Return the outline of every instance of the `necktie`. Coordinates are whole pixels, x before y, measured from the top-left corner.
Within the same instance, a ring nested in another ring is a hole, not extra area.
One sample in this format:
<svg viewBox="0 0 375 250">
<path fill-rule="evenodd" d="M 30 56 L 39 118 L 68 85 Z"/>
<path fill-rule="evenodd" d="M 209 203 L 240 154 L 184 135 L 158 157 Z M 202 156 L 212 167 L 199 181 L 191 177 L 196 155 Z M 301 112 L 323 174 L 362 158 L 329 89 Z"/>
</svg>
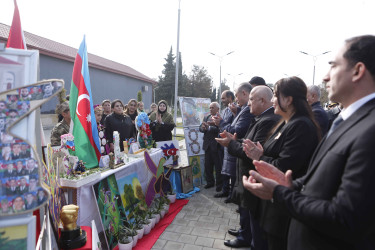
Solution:
<svg viewBox="0 0 375 250">
<path fill-rule="evenodd" d="M 328 138 L 333 132 L 341 123 L 342 122 L 344 121 L 342 117 L 341 116 L 340 114 L 333 122 L 331 127 L 327 135 Z"/>
</svg>

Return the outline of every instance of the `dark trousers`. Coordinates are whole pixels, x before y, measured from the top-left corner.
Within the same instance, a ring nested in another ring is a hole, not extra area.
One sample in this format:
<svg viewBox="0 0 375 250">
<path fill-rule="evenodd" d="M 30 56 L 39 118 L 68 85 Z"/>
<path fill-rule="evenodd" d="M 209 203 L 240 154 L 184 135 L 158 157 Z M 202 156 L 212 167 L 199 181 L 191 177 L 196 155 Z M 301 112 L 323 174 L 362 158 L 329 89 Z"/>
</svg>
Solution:
<svg viewBox="0 0 375 250">
<path fill-rule="evenodd" d="M 236 176 L 231 176 L 223 174 L 222 173 L 223 185 L 222 191 L 224 194 L 228 194 L 228 196 L 231 196 L 235 182 Z"/>
<path fill-rule="evenodd" d="M 249 209 L 239 207 L 240 215 L 240 224 L 241 228 L 239 230 L 239 236 L 236 238 L 242 241 L 246 241 L 247 243 L 251 245 L 252 249 L 257 250 L 266 250 L 268 249 L 267 244 L 267 242 L 264 236 L 264 232 L 260 226 L 259 221 L 253 217 Z"/>
<path fill-rule="evenodd" d="M 214 184 L 215 182 L 214 176 L 213 173 L 214 168 L 215 168 L 216 182 L 216 186 L 221 186 L 222 184 L 222 177 L 221 173 L 222 165 L 222 159 L 220 155 L 217 150 L 211 150 L 211 148 L 208 148 L 205 152 L 205 167 L 204 171 L 207 184 Z"/>
</svg>

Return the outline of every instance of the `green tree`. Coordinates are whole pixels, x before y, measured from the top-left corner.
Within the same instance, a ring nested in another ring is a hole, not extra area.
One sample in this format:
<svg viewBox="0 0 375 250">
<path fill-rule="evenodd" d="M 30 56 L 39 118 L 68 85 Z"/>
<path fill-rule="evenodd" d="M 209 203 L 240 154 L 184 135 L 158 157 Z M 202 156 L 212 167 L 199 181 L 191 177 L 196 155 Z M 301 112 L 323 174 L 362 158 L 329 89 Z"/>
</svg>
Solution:
<svg viewBox="0 0 375 250">
<path fill-rule="evenodd" d="M 212 89 L 212 79 L 205 68 L 197 65 L 193 65 L 193 67 L 192 71 L 189 76 L 189 80 L 191 92 L 190 96 L 193 97 L 211 98 Z"/>
<path fill-rule="evenodd" d="M 176 58 L 172 52 L 172 46 L 165 60 L 167 62 L 164 64 L 164 68 L 162 74 L 159 78 L 157 89 L 155 91 L 155 97 L 157 102 L 163 99 L 167 101 L 172 107 L 174 103 L 175 87 L 175 77 L 176 67 L 175 58 Z M 188 78 L 183 71 L 182 62 L 182 57 L 180 52 L 179 62 L 178 85 L 178 96 L 189 96 L 189 91 Z"/>
<path fill-rule="evenodd" d="M 326 103 L 328 104 L 329 102 L 328 93 L 326 89 L 326 82 L 322 82 L 321 87 L 320 85 L 321 92 L 321 96 L 320 100 L 322 107 L 323 105 L 323 108 Z"/>
<path fill-rule="evenodd" d="M 142 101 L 142 91 L 140 91 L 142 90 L 138 91 L 137 96 L 137 101 L 140 102 Z"/>
<path fill-rule="evenodd" d="M 227 80 L 224 78 L 221 84 L 221 92 L 220 94 L 218 89 L 217 94 L 217 99 L 218 101 L 221 97 L 221 93 L 225 91 L 226 90 L 230 90 L 229 86 L 227 84 L 226 86 Z"/>
<path fill-rule="evenodd" d="M 216 93 L 216 89 L 215 86 L 212 90 L 211 97 L 210 98 L 212 102 L 217 101 Z"/>
</svg>

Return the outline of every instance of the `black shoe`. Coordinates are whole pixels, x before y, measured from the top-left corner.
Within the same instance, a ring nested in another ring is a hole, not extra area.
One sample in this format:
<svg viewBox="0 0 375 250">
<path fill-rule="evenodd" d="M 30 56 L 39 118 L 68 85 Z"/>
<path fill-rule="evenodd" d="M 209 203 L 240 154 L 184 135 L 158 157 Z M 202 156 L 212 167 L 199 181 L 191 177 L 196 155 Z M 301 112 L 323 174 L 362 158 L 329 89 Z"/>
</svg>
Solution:
<svg viewBox="0 0 375 250">
<path fill-rule="evenodd" d="M 222 190 L 222 186 L 216 186 L 216 192 L 220 192 Z"/>
<path fill-rule="evenodd" d="M 231 203 L 232 202 L 231 197 L 229 197 L 223 201 L 225 202 L 223 203 Z"/>
<path fill-rule="evenodd" d="M 250 247 L 250 244 L 247 243 L 243 241 L 241 241 L 237 239 L 232 239 L 234 240 L 228 240 L 224 241 L 224 245 L 229 247 L 236 248 L 246 247 Z"/>
<path fill-rule="evenodd" d="M 237 236 L 239 235 L 239 231 L 234 229 L 229 229 L 228 232 L 230 235 Z"/>
<path fill-rule="evenodd" d="M 214 184 L 207 184 L 203 187 L 206 189 L 213 187 L 214 187 Z"/>
<path fill-rule="evenodd" d="M 226 193 L 218 193 L 214 195 L 215 198 L 219 198 L 226 197 L 229 195 Z"/>
</svg>

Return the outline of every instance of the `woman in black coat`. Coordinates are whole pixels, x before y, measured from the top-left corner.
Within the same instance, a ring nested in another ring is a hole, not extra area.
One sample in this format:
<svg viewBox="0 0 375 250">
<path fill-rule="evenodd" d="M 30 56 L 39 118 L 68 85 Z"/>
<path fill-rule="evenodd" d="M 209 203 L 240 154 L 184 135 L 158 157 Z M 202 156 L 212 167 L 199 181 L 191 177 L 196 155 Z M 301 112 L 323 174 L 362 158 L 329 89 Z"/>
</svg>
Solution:
<svg viewBox="0 0 375 250">
<path fill-rule="evenodd" d="M 112 152 L 114 151 L 113 136 L 113 131 L 118 131 L 120 135 L 120 147 L 123 152 L 123 141 L 130 138 L 134 137 L 134 126 L 130 117 L 124 114 L 124 106 L 121 100 L 117 99 L 111 102 L 111 108 L 113 112 L 105 118 L 105 134 L 107 139 L 110 146 L 110 151 Z"/>
<path fill-rule="evenodd" d="M 306 99 L 307 89 L 306 84 L 298 77 L 282 78 L 275 84 L 275 88 L 273 100 L 273 105 L 275 109 L 274 113 L 283 117 L 273 130 L 271 136 L 265 141 L 263 148 L 260 143 L 248 140 L 244 140 L 244 150 L 249 158 L 253 160 L 261 160 L 272 164 L 285 173 L 290 168 L 293 172 L 293 179 L 303 176 L 306 173 L 309 161 L 320 139 L 320 131 L 312 113 L 311 108 Z M 269 201 L 262 201 L 262 208 L 260 212 L 260 225 L 266 233 L 269 249 L 286 249 L 286 239 L 290 218 L 285 212 L 280 210 Z"/>
</svg>

